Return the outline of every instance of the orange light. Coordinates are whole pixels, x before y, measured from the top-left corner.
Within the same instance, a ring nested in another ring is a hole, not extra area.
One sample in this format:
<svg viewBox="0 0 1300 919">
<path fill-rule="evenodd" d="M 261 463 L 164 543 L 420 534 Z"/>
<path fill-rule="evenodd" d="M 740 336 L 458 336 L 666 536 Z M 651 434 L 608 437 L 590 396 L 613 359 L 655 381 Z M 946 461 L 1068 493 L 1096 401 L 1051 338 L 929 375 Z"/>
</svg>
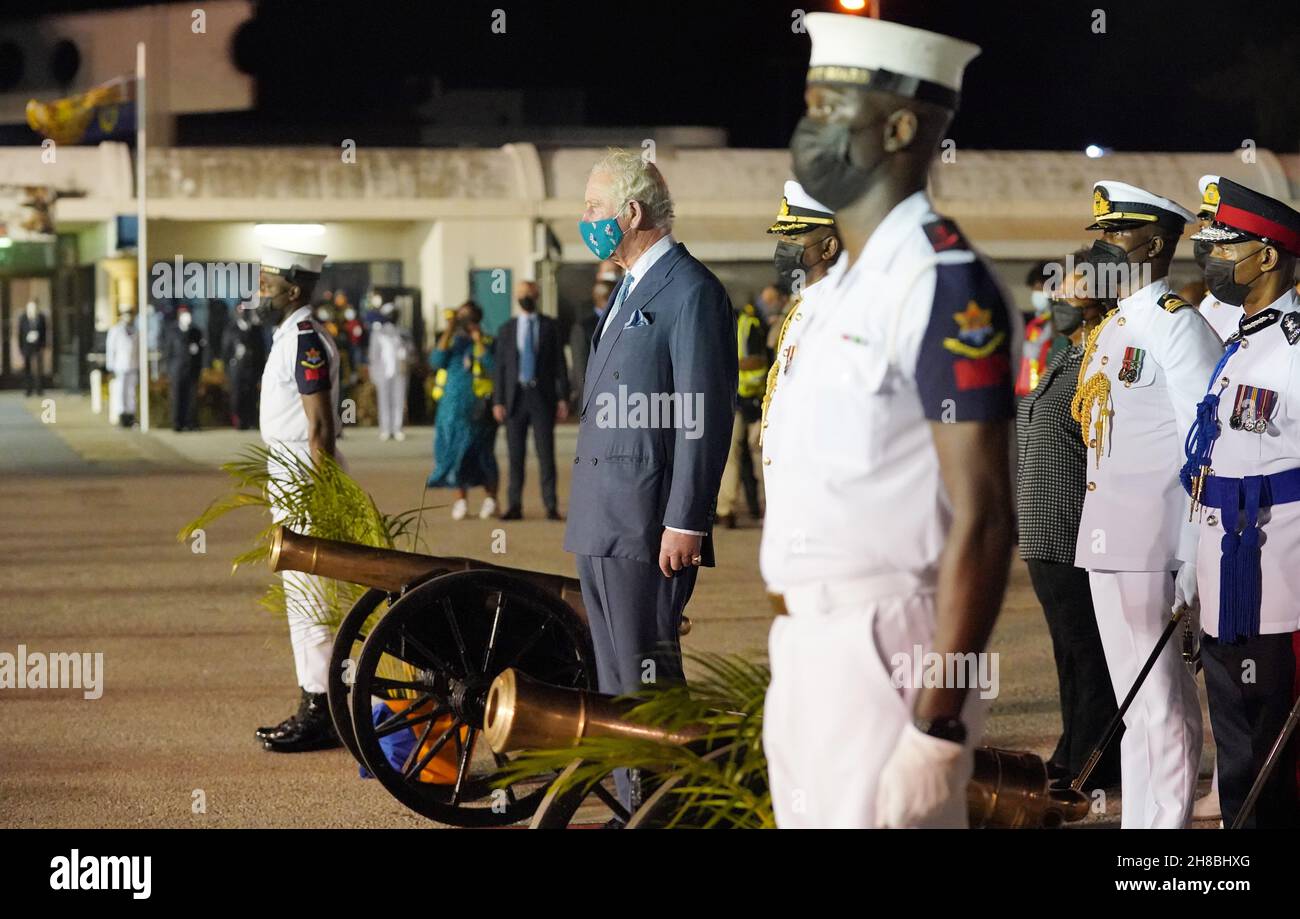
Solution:
<svg viewBox="0 0 1300 919">
<path fill-rule="evenodd" d="M 866 5 L 866 0 L 840 0 L 841 7 L 845 10 L 855 12 L 865 9 Z"/>
</svg>

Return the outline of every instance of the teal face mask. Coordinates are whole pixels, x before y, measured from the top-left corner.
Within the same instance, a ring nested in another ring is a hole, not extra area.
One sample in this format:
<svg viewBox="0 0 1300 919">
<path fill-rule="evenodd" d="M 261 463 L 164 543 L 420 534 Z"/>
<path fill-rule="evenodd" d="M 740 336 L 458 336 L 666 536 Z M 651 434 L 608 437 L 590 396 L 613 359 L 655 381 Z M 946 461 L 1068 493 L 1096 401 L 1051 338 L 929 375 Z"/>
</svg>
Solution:
<svg viewBox="0 0 1300 919">
<path fill-rule="evenodd" d="M 598 259 L 605 260 L 611 257 L 621 243 L 624 234 L 617 222 L 618 215 L 624 208 L 620 207 L 613 217 L 594 221 L 579 221 L 578 226 L 580 235 L 588 247 Z"/>
</svg>

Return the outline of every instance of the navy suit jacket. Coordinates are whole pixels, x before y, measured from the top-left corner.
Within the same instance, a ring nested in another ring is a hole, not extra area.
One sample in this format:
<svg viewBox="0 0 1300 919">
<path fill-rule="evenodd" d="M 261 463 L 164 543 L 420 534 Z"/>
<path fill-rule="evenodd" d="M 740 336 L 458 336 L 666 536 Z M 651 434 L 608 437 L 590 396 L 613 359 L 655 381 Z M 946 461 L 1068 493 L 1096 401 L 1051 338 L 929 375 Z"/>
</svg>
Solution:
<svg viewBox="0 0 1300 919">
<path fill-rule="evenodd" d="M 657 565 L 664 526 L 703 532 L 703 565 L 714 565 L 711 531 L 715 503 L 732 436 L 738 368 L 735 313 L 723 285 L 679 243 L 660 258 L 636 285 L 589 354 L 581 406 L 564 550 L 586 556 L 629 558 Z"/>
</svg>

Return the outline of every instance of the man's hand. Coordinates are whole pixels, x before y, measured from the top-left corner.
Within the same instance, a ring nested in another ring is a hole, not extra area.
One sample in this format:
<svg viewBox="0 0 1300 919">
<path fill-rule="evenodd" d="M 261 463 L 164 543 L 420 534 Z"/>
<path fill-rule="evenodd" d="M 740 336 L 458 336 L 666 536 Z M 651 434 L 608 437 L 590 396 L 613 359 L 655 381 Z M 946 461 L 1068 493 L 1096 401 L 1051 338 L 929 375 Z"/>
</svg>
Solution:
<svg viewBox="0 0 1300 919">
<path fill-rule="evenodd" d="M 909 723 L 903 729 L 897 745 L 881 773 L 877 790 L 876 823 L 879 828 L 902 828 L 919 826 L 955 797 L 965 800 L 965 789 L 957 788 L 959 768 L 963 747 L 958 743 L 926 735 Z"/>
<path fill-rule="evenodd" d="M 665 528 L 662 535 L 658 566 L 665 577 L 671 577 L 675 571 L 700 564 L 700 549 L 702 542 L 702 537 Z"/>
<path fill-rule="evenodd" d="M 566 421 L 569 415 L 569 407 L 566 400 L 562 399 L 557 401 L 555 417 L 557 422 L 562 422 Z"/>
<path fill-rule="evenodd" d="M 497 423 L 504 423 L 506 419 L 506 407 L 502 404 L 493 404 L 493 416 Z"/>
</svg>

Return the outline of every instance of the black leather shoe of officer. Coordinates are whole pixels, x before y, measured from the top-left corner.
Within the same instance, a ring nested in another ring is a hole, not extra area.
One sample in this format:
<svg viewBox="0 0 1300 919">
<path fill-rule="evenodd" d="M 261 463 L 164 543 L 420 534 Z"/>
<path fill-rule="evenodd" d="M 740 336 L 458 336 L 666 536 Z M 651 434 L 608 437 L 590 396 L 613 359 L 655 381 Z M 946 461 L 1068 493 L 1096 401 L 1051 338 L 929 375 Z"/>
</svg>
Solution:
<svg viewBox="0 0 1300 919">
<path fill-rule="evenodd" d="M 263 748 L 269 751 L 290 753 L 329 749 L 341 746 L 328 709 L 327 695 L 323 693 L 304 693 L 303 705 L 298 715 L 282 728 L 279 728 L 263 740 Z"/>
<path fill-rule="evenodd" d="M 554 521 L 561 521 L 563 518 L 556 508 L 552 508 L 547 511 L 546 519 Z"/>
<path fill-rule="evenodd" d="M 506 520 L 521 520 L 523 517 L 521 509 L 518 507 L 511 507 L 504 512 L 499 519 Z"/>
<path fill-rule="evenodd" d="M 300 688 L 300 702 L 296 712 L 275 726 L 264 726 L 256 729 L 255 735 L 259 741 L 264 741 L 272 735 L 289 729 L 291 725 L 305 712 L 309 705 L 310 694 Z"/>
</svg>

